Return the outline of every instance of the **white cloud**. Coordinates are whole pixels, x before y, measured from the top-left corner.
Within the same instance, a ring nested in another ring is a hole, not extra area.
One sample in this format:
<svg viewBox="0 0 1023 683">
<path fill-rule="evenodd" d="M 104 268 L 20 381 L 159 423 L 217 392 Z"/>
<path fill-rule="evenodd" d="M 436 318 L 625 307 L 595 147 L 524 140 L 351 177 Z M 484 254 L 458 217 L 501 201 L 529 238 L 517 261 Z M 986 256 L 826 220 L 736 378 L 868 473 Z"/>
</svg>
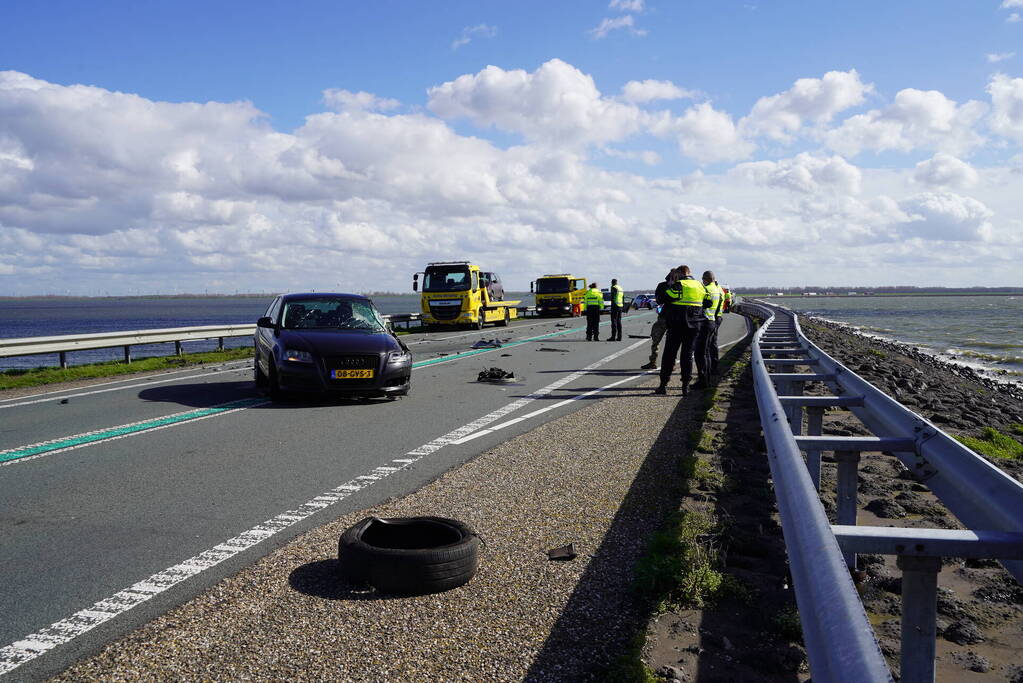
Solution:
<svg viewBox="0 0 1023 683">
<path fill-rule="evenodd" d="M 741 160 L 749 157 L 756 146 L 743 138 L 731 117 L 725 112 L 715 110 L 711 104 L 705 102 L 690 108 L 679 118 L 663 112 L 650 123 L 650 132 L 663 137 L 673 137 L 677 142 L 681 153 L 701 163 Z"/>
<path fill-rule="evenodd" d="M 622 139 L 637 132 L 642 126 L 644 114 L 637 108 L 602 97 L 592 78 L 565 62 L 554 58 L 531 73 L 520 70 L 507 71 L 495 66 L 489 66 L 476 74 L 466 74 L 454 80 L 429 89 L 428 109 L 447 119 L 466 118 L 481 127 L 493 126 L 506 131 L 521 133 L 529 139 L 568 144 L 600 143 Z"/>
<path fill-rule="evenodd" d="M 611 18 L 604 18 L 600 24 L 595 28 L 589 31 L 592 37 L 597 40 L 605 38 L 612 31 L 625 29 L 629 33 L 635 36 L 646 36 L 647 30 L 635 28 L 635 21 L 633 15 L 626 15 L 621 17 Z"/>
<path fill-rule="evenodd" d="M 339 111 L 356 111 L 360 110 L 373 111 L 385 111 L 397 108 L 401 104 L 398 100 L 387 98 L 381 98 L 371 93 L 363 92 L 352 92 L 341 89 L 328 89 L 323 92 L 323 101 L 327 106 Z"/>
<path fill-rule="evenodd" d="M 1006 23 L 1017 23 L 1023 21 L 1023 17 L 1018 13 L 1012 13 L 1005 19 Z"/>
<path fill-rule="evenodd" d="M 611 0 L 609 7 L 611 9 L 616 9 L 625 12 L 635 12 L 640 13 L 644 11 L 645 7 L 645 0 Z"/>
<path fill-rule="evenodd" d="M 850 195 L 860 194 L 862 175 L 860 170 L 839 156 L 823 158 L 803 153 L 791 159 L 784 159 L 776 162 L 770 161 L 750 162 L 737 165 L 729 173 L 766 187 L 779 188 L 809 194 L 828 192 Z"/>
<path fill-rule="evenodd" d="M 979 180 L 979 176 L 975 169 L 967 163 L 951 155 L 939 152 L 930 159 L 917 164 L 913 177 L 917 182 L 934 187 L 949 187 L 963 189 L 976 185 Z"/>
<path fill-rule="evenodd" d="M 473 26 L 468 26 L 463 28 L 459 37 L 454 40 L 451 45 L 451 49 L 455 50 L 469 43 L 476 37 L 493 38 L 497 33 L 497 27 L 484 24 L 480 24 Z"/>
<path fill-rule="evenodd" d="M 746 136 L 764 135 L 775 140 L 789 140 L 808 121 L 814 124 L 828 123 L 838 113 L 862 103 L 867 95 L 873 91 L 873 85 L 863 83 L 855 69 L 847 72 L 834 71 L 828 72 L 821 78 L 799 78 L 788 91 L 760 99 L 756 102 L 749 115 L 740 122 Z"/>
<path fill-rule="evenodd" d="M 1003 0 L 1000 6 L 1002 9 L 1008 8 L 1023 7 L 1023 0 Z"/>
<path fill-rule="evenodd" d="M 908 198 L 900 203 L 900 208 L 910 216 L 909 221 L 900 226 L 902 234 L 907 237 L 918 237 L 930 240 L 959 241 L 989 241 L 992 233 L 991 219 L 994 214 L 988 207 L 975 199 L 948 192 L 928 192 Z"/>
<path fill-rule="evenodd" d="M 992 111 L 988 121 L 989 127 L 996 133 L 1019 142 L 1023 142 L 1023 78 L 1011 78 L 1003 74 L 996 74 L 989 83 L 987 90 L 992 100 Z"/>
<path fill-rule="evenodd" d="M 642 81 L 630 81 L 623 86 L 621 98 L 624 101 L 638 104 L 658 100 L 671 100 L 693 98 L 697 96 L 696 92 L 684 89 L 669 81 L 664 81 L 650 79 Z"/>
<path fill-rule="evenodd" d="M 884 109 L 871 111 L 848 118 L 838 127 L 828 131 L 825 138 L 829 147 L 847 156 L 854 156 L 865 150 L 880 152 L 887 150 L 908 152 L 918 149 L 934 149 L 954 154 L 965 154 L 985 141 L 974 127 L 986 112 L 986 105 L 977 101 L 970 101 L 960 106 L 937 91 L 925 91 L 909 88 L 897 93 L 894 102 Z"/>
<path fill-rule="evenodd" d="M 1010 59 L 1015 56 L 1016 52 L 1007 52 L 1005 53 L 990 53 L 986 54 L 986 58 L 988 63 L 996 63 Z"/>
</svg>

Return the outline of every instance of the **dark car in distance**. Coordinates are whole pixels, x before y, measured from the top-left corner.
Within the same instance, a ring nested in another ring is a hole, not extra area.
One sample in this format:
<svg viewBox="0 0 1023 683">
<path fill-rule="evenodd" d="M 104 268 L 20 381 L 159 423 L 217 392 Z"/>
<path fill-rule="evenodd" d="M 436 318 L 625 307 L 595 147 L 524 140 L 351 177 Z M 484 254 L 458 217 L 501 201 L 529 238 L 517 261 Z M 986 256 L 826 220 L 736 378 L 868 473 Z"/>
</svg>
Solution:
<svg viewBox="0 0 1023 683">
<path fill-rule="evenodd" d="M 258 321 L 254 338 L 254 373 L 256 385 L 267 390 L 273 400 L 278 400 L 287 392 L 313 392 L 348 397 L 386 397 L 392 399 L 406 395 L 410 388 L 412 359 L 409 350 L 391 331 L 370 299 L 360 295 L 337 293 L 295 293 L 277 296 Z"/>
</svg>

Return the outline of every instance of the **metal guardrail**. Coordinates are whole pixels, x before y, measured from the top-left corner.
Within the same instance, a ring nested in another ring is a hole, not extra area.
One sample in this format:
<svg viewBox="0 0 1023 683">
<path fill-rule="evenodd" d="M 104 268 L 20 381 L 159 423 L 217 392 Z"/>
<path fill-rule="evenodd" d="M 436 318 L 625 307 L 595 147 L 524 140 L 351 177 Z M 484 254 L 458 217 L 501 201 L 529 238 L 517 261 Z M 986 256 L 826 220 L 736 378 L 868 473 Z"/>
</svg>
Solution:
<svg viewBox="0 0 1023 683">
<path fill-rule="evenodd" d="M 901 681 L 933 681 L 936 626 L 936 584 L 942 556 L 997 558 L 1018 581 L 1023 578 L 1023 486 L 925 419 L 901 405 L 826 354 L 803 335 L 796 314 L 782 307 L 758 303 L 743 303 L 739 310 L 765 319 L 754 338 L 752 367 L 756 394 L 810 666 L 815 681 L 883 681 L 892 680 L 850 576 L 858 551 L 896 555 L 902 572 Z M 944 505 L 973 531 L 856 527 L 858 464 L 861 452 L 882 451 L 897 456 L 918 481 L 925 483 Z M 830 407 L 848 409 L 875 434 L 871 437 L 839 437 L 822 435 L 824 411 Z M 837 468 L 837 525 L 830 525 L 819 499 L 821 451 L 833 451 Z M 825 382 L 832 396 L 803 396 L 805 382 Z M 791 372 L 798 367 L 809 367 L 811 372 Z M 805 417 L 807 436 L 802 436 Z"/>
<path fill-rule="evenodd" d="M 124 362 L 131 363 L 131 346 L 167 343 L 174 343 L 177 356 L 182 354 L 182 342 L 214 339 L 218 339 L 218 349 L 223 350 L 225 338 L 253 336 L 256 327 L 253 323 L 243 325 L 203 326 L 95 333 L 57 336 L 0 339 L 0 358 L 58 353 L 61 368 L 68 367 L 67 354 L 76 351 L 92 350 L 110 348 L 124 348 Z M 413 323 L 421 320 L 420 313 L 404 313 L 381 316 L 393 325 L 404 325 L 407 330 Z M 517 307 L 520 314 L 535 313 L 535 307 Z"/>
</svg>

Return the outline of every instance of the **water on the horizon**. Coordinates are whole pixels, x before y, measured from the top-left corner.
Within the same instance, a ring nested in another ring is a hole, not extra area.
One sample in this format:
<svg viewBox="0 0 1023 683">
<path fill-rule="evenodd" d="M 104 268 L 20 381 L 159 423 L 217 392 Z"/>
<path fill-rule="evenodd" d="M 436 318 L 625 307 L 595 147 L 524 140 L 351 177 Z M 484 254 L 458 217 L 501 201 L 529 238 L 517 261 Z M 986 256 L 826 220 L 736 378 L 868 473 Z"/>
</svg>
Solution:
<svg viewBox="0 0 1023 683">
<path fill-rule="evenodd" d="M 839 297 L 767 297 L 769 301 L 785 306 L 795 311 L 851 325 L 866 334 L 893 340 L 917 347 L 922 351 L 975 368 L 1008 380 L 1023 381 L 1023 295 L 1003 296 L 873 296 Z"/>
<path fill-rule="evenodd" d="M 269 295 L 248 297 L 184 297 L 178 298 L 144 297 L 63 299 L 43 297 L 33 298 L 0 299 L 0 338 L 36 337 L 121 331 L 231 324 L 252 324 L 262 315 L 274 297 Z M 370 297 L 382 314 L 397 314 L 419 311 L 419 295 L 410 293 L 406 295 L 378 295 Z M 57 354 L 0 358 L 0 370 L 59 365 Z M 71 352 L 67 360 L 73 365 L 121 359 L 124 352 L 119 348 Z M 173 354 L 174 344 L 132 346 L 133 357 Z M 197 352 L 216 348 L 217 340 L 184 342 L 185 351 Z M 225 338 L 225 346 L 231 348 L 252 345 L 251 337 Z M 533 305 L 531 294 L 510 293 L 506 298 L 522 299 L 524 305 Z"/>
</svg>

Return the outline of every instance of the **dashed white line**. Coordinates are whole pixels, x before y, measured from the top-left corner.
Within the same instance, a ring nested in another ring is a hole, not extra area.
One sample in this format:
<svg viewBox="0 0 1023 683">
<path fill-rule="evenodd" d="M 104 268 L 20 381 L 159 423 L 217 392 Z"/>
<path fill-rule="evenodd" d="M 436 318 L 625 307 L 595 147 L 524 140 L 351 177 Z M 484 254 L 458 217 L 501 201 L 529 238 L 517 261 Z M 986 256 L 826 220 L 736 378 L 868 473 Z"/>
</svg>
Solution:
<svg viewBox="0 0 1023 683">
<path fill-rule="evenodd" d="M 395 473 L 406 469 L 423 458 L 504 417 L 508 414 L 621 356 L 644 342 L 637 342 L 550 384 L 527 396 L 506 405 L 408 452 L 404 457 L 390 462 L 401 463 L 400 467 L 375 467 L 369 474 L 360 476 L 313 498 L 297 508 L 282 513 L 216 546 L 145 579 L 113 595 L 0 649 L 0 676 L 5 674 L 59 646 L 65 644 L 89 631 L 147 601 L 176 585 L 245 551 L 329 506 L 337 503 Z"/>
</svg>

